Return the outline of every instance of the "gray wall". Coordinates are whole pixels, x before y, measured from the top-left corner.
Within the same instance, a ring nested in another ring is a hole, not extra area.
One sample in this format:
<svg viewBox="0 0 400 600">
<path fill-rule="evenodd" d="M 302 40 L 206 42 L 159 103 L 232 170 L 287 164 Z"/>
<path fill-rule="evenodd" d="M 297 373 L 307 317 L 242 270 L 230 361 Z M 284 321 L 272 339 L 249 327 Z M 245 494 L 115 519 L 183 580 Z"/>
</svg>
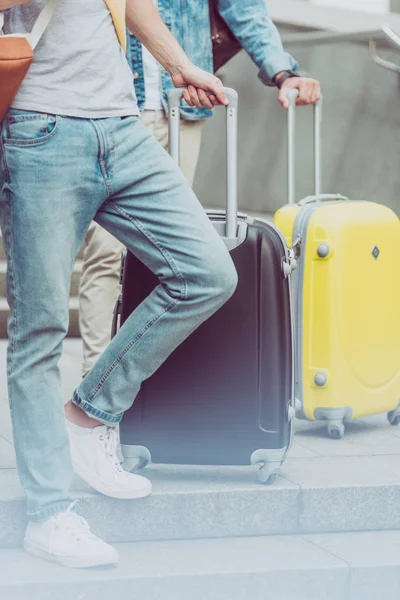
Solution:
<svg viewBox="0 0 400 600">
<path fill-rule="evenodd" d="M 287 49 L 300 60 L 301 68 L 321 80 L 324 91 L 323 164 L 324 192 L 340 192 L 354 199 L 375 200 L 394 208 L 400 216 L 400 128 L 400 87 L 397 75 L 378 67 L 369 59 L 367 45 L 346 43 L 315 46 L 309 49 L 292 47 Z M 223 82 L 239 91 L 239 206 L 244 210 L 256 212 L 273 212 L 286 201 L 286 112 L 279 107 L 276 90 L 263 87 L 257 77 L 257 69 L 243 51 L 224 69 Z M 206 125 L 201 156 L 195 183 L 196 191 L 205 206 L 220 207 L 224 202 L 225 179 L 224 172 L 224 116 L 221 108 L 214 119 Z M 313 171 L 312 166 L 312 110 L 301 108 L 298 112 L 298 199 L 312 192 Z M 400 53 L 385 50 L 385 54 L 400 62 Z"/>
</svg>

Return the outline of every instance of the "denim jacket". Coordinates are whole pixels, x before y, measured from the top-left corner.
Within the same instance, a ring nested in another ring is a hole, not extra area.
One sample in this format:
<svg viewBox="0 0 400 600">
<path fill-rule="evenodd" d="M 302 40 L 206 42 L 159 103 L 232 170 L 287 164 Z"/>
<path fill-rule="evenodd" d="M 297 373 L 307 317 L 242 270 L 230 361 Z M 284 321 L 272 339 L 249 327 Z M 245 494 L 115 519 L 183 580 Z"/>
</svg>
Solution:
<svg viewBox="0 0 400 600">
<path fill-rule="evenodd" d="M 274 86 L 273 77 L 280 71 L 297 68 L 298 64 L 283 48 L 280 36 L 269 15 L 265 0 L 219 0 L 219 12 L 244 48 L 259 68 L 259 77 L 267 85 Z M 192 62 L 210 73 L 213 69 L 213 62 L 208 0 L 158 0 L 158 9 L 164 22 L 181 45 Z M 145 105 L 145 86 L 141 43 L 130 33 L 128 37 L 127 57 L 134 74 L 135 87 L 140 111 Z M 184 119 L 195 120 L 207 118 L 212 115 L 212 110 L 189 107 L 183 102 L 181 112 Z M 161 74 L 163 96 L 162 101 L 165 110 L 167 106 L 167 91 L 174 86 L 169 75 L 162 67 Z"/>
</svg>

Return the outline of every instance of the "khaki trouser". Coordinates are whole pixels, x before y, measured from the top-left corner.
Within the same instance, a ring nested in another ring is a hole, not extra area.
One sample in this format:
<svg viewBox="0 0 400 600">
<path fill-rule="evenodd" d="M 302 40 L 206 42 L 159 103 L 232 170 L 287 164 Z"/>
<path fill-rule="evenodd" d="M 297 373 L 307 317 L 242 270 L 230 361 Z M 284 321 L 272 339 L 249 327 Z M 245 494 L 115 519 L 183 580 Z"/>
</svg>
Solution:
<svg viewBox="0 0 400 600">
<path fill-rule="evenodd" d="M 83 268 L 80 280 L 79 299 L 79 318 L 80 330 L 83 341 L 83 376 L 89 371 L 110 341 L 112 317 L 115 304 L 120 292 L 119 279 L 121 254 L 124 248 L 118 240 L 96 223 L 92 222 L 85 237 L 84 244 Z M 181 169 L 192 186 L 200 150 L 203 125 L 204 121 L 181 121 Z M 142 120 L 145 125 L 166 150 L 168 145 L 168 123 L 163 111 L 143 111 Z"/>
</svg>

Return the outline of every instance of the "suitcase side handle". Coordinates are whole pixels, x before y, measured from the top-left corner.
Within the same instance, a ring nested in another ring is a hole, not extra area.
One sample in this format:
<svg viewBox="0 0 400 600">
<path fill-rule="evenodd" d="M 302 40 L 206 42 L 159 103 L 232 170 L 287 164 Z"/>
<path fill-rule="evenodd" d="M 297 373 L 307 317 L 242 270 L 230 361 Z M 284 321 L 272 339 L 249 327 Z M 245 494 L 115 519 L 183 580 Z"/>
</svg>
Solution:
<svg viewBox="0 0 400 600">
<path fill-rule="evenodd" d="M 349 198 L 338 193 L 336 194 L 322 194 L 313 196 L 309 196 L 305 198 L 298 202 L 298 206 L 302 207 L 308 204 L 313 203 L 317 201 L 319 202 L 340 201 L 348 201 Z"/>
<path fill-rule="evenodd" d="M 296 102 L 299 95 L 299 91 L 294 89 L 289 91 L 288 96 L 289 105 L 288 112 L 288 125 L 287 129 L 288 133 L 288 203 L 293 205 L 296 201 L 295 189 L 296 175 L 296 151 L 295 147 L 296 129 Z M 321 95 L 321 99 L 314 105 L 314 134 L 313 138 L 314 152 L 314 196 L 321 196 L 322 182 L 321 168 L 322 158 L 322 138 L 321 134 L 322 118 L 322 104 L 323 100 Z"/>
<path fill-rule="evenodd" d="M 225 93 L 229 100 L 229 104 L 226 108 L 226 136 L 227 158 L 227 173 L 226 177 L 227 185 L 226 212 L 226 238 L 236 238 L 237 234 L 237 221 L 238 203 L 237 180 L 237 125 L 238 95 L 236 91 L 231 88 L 224 88 Z M 177 88 L 169 91 L 168 96 L 169 146 L 169 151 L 173 159 L 179 164 L 180 158 L 180 103 L 183 93 L 183 88 Z"/>
</svg>

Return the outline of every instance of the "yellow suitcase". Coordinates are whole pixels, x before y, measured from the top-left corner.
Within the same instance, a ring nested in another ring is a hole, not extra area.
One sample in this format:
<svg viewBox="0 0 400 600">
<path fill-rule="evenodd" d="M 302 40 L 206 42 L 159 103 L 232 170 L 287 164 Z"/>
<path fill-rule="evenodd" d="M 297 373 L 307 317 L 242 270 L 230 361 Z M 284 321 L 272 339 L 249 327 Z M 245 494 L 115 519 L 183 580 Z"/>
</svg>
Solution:
<svg viewBox="0 0 400 600">
<path fill-rule="evenodd" d="M 344 436 L 344 423 L 350 419 L 387 412 L 390 423 L 397 426 L 400 422 L 400 222 L 395 213 L 388 208 L 372 202 L 348 200 L 341 195 L 320 195 L 320 138 L 321 104 L 315 108 L 315 184 L 316 194 L 294 205 L 294 158 L 295 94 L 290 101 L 289 128 L 289 203 L 276 213 L 274 222 L 281 230 L 297 258 L 297 268 L 292 278 L 295 309 L 296 349 L 296 382 L 297 416 L 306 419 L 327 421 L 329 436 L 337 440 Z"/>
</svg>

